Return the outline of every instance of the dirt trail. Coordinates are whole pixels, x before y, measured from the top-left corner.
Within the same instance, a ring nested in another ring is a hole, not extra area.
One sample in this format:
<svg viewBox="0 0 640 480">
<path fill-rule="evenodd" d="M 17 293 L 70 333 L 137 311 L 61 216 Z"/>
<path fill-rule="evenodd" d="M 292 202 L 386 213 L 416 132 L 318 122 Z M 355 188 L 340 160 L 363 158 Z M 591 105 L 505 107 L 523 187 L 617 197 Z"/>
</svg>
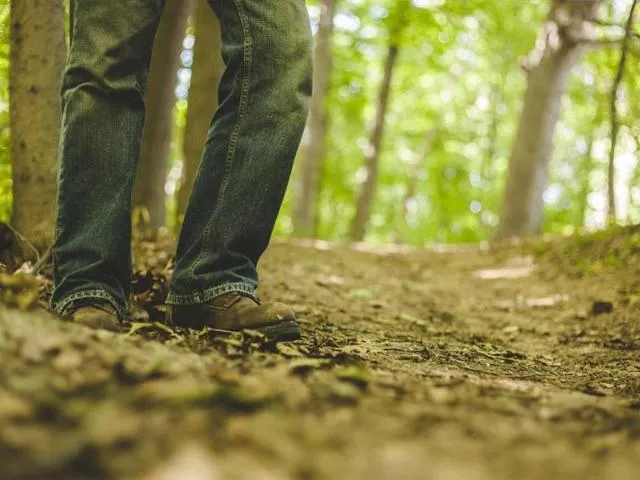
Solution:
<svg viewBox="0 0 640 480">
<path fill-rule="evenodd" d="M 625 290 L 635 279 L 612 269 L 574 279 L 551 264 L 535 265 L 530 258 L 466 249 L 443 251 L 362 251 L 328 244 L 302 245 L 275 242 L 261 265 L 263 295 L 293 304 L 305 331 L 303 341 L 273 347 L 249 332 L 229 337 L 167 330 L 143 325 L 132 336 L 94 332 L 35 313 L 0 308 L 0 478 L 281 479 L 367 478 L 372 479 L 636 479 L 640 470 L 640 305 Z"/>
</svg>

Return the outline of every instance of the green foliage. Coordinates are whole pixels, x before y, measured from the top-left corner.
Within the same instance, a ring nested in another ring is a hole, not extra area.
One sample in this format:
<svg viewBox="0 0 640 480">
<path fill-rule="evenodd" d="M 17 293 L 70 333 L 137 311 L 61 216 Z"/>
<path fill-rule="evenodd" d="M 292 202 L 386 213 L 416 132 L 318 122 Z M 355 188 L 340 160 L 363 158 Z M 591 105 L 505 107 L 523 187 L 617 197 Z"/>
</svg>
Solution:
<svg viewBox="0 0 640 480">
<path fill-rule="evenodd" d="M 415 0 L 403 19 L 399 61 L 395 73 L 382 148 L 381 169 L 367 240 L 385 242 L 399 238 L 414 245 L 435 242 L 475 242 L 491 238 L 498 222 L 502 193 L 512 143 L 519 118 L 526 78 L 519 61 L 531 51 L 549 8 L 549 1 L 503 2 Z M 336 18 L 334 38 L 334 68 L 329 102 L 330 128 L 320 205 L 319 237 L 338 240 L 347 238 L 364 156 L 368 127 L 372 119 L 386 51 L 398 2 L 379 0 L 341 0 Z M 603 225 L 609 131 L 609 93 L 619 57 L 618 47 L 595 49 L 574 68 L 556 136 L 550 183 L 545 195 L 545 232 L 566 234 Z M 640 168 L 636 167 L 633 138 L 638 138 L 638 62 L 630 62 L 625 78 L 625 95 L 619 156 L 620 200 L 627 205 L 627 220 L 639 222 Z M 436 138 L 418 175 L 415 196 L 409 200 L 406 222 L 403 204 L 427 132 L 436 131 Z M 625 9 L 602 11 L 604 21 L 624 24 Z M 279 225 L 290 222 L 286 208 Z M 609 37 L 621 34 L 607 30 L 602 33 Z"/>
<path fill-rule="evenodd" d="M 356 193 L 361 182 L 364 153 L 390 39 L 399 44 L 399 56 L 393 81 L 382 147 L 379 181 L 367 241 L 389 242 L 399 238 L 412 245 L 433 242 L 478 242 L 492 237 L 498 221 L 507 165 L 518 122 L 526 79 L 519 60 L 531 51 L 549 8 L 549 0 L 490 2 L 479 0 L 452 1 L 434 0 L 338 0 L 333 41 L 333 69 L 328 103 L 329 133 L 319 206 L 319 237 L 332 240 L 346 240 L 354 213 Z M 568 234 L 604 225 L 609 139 L 610 88 L 621 53 L 617 45 L 591 50 L 573 70 L 555 137 L 555 148 L 548 188 L 545 194 L 545 232 Z M 628 61 L 619 108 L 621 125 L 618 154 L 618 195 L 624 222 L 640 222 L 640 170 L 637 154 L 640 149 L 640 62 Z M 6 219 L 10 210 L 10 179 L 8 97 L 8 49 L 9 1 L 0 0 L 0 219 Z M 171 162 L 178 165 L 186 107 L 183 91 L 175 113 L 176 133 Z M 610 2 L 601 14 L 604 21 L 622 25 L 628 12 L 627 2 Z M 275 232 L 277 236 L 291 233 L 291 195 L 289 190 Z M 420 153 L 430 131 L 435 137 L 424 160 Z M 620 29 L 601 27 L 601 36 L 620 37 Z M 319 1 L 308 1 L 313 22 L 317 22 Z M 167 184 L 175 186 L 177 167 L 173 169 Z M 410 185 L 415 184 L 415 196 L 405 199 Z"/>
<path fill-rule="evenodd" d="M 419 244 L 431 241 L 470 242 L 488 238 L 497 221 L 504 173 L 524 85 L 524 77 L 518 69 L 518 57 L 527 53 L 534 41 L 545 11 L 544 5 L 514 3 L 492 7 L 483 2 L 441 2 L 417 1 L 405 16 L 406 26 L 400 47 L 400 57 L 393 83 L 382 154 L 380 178 L 368 240 L 389 242 L 397 235 L 410 243 Z M 336 19 L 334 71 L 329 109 L 331 122 L 321 204 L 320 236 L 333 239 L 345 238 L 353 212 L 356 189 L 366 143 L 367 128 L 374 112 L 375 99 L 380 83 L 389 30 L 379 17 L 386 18 L 379 2 L 343 1 Z M 426 135 L 431 130 L 436 131 L 436 139 L 419 174 L 416 197 L 409 200 L 407 222 L 401 221 L 403 199 Z"/>
</svg>

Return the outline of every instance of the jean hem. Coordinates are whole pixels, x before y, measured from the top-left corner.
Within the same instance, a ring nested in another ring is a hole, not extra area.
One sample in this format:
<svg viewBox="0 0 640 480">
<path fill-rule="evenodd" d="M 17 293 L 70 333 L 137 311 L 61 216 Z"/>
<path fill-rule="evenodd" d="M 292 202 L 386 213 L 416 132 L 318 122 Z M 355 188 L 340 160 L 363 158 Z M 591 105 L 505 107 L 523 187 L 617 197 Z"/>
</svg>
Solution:
<svg viewBox="0 0 640 480">
<path fill-rule="evenodd" d="M 179 305 L 192 305 L 205 303 L 223 294 L 231 292 L 241 292 L 250 295 L 255 298 L 256 286 L 247 282 L 234 282 L 221 285 L 186 295 L 181 295 L 169 293 L 166 300 L 166 304 Z"/>
<path fill-rule="evenodd" d="M 109 302 L 116 311 L 119 319 L 123 321 L 126 317 L 126 313 L 128 310 L 128 306 L 122 307 L 114 296 L 108 292 L 102 289 L 92 289 L 86 290 L 77 291 L 68 295 L 56 302 L 51 302 L 50 306 L 54 313 L 59 315 L 63 315 L 65 310 L 76 301 L 87 299 L 95 299 Z"/>
</svg>

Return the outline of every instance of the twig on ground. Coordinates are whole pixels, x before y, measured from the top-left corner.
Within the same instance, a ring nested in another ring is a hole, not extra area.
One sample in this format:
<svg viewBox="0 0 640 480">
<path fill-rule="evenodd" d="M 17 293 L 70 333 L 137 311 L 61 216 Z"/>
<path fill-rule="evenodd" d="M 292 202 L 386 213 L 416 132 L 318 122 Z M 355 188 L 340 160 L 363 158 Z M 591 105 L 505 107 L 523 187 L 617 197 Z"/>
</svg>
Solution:
<svg viewBox="0 0 640 480">
<path fill-rule="evenodd" d="M 40 259 L 34 264 L 33 268 L 33 272 L 34 274 L 38 274 L 39 272 L 44 266 L 47 262 L 51 256 L 52 252 L 53 244 L 53 242 L 47 249 Z"/>
<path fill-rule="evenodd" d="M 37 262 L 40 262 L 41 257 L 39 252 L 23 235 L 12 226 L 10 224 L 6 223 L 5 224 L 12 232 L 16 237 L 17 238 L 29 247 L 36 255 Z"/>
</svg>

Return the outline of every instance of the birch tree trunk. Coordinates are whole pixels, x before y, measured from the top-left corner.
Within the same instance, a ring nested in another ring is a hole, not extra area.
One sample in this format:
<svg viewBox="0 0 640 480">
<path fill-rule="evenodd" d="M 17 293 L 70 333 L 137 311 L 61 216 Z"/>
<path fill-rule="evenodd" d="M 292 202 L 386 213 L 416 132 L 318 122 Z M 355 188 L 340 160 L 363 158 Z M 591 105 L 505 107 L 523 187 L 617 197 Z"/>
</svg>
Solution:
<svg viewBox="0 0 640 480">
<path fill-rule="evenodd" d="M 303 140 L 294 186 L 293 211 L 293 219 L 294 235 L 301 237 L 315 237 L 317 233 L 317 222 L 318 198 L 320 190 L 322 166 L 326 148 L 327 118 L 326 106 L 332 68 L 332 45 L 333 23 L 336 7 L 336 0 L 322 0 L 319 27 L 315 38 L 313 94 L 311 100 L 308 120 Z"/>
<path fill-rule="evenodd" d="M 548 182 L 549 166 L 553 148 L 553 134 L 559 117 L 562 97 L 565 91 L 569 74 L 572 68 L 594 39 L 594 21 L 602 0 L 552 0 L 551 10 L 540 32 L 534 49 L 523 63 L 523 67 L 527 73 L 527 86 L 517 132 L 513 143 L 497 238 L 504 238 L 537 234 L 541 232 L 543 219 L 543 193 Z"/>
</svg>

